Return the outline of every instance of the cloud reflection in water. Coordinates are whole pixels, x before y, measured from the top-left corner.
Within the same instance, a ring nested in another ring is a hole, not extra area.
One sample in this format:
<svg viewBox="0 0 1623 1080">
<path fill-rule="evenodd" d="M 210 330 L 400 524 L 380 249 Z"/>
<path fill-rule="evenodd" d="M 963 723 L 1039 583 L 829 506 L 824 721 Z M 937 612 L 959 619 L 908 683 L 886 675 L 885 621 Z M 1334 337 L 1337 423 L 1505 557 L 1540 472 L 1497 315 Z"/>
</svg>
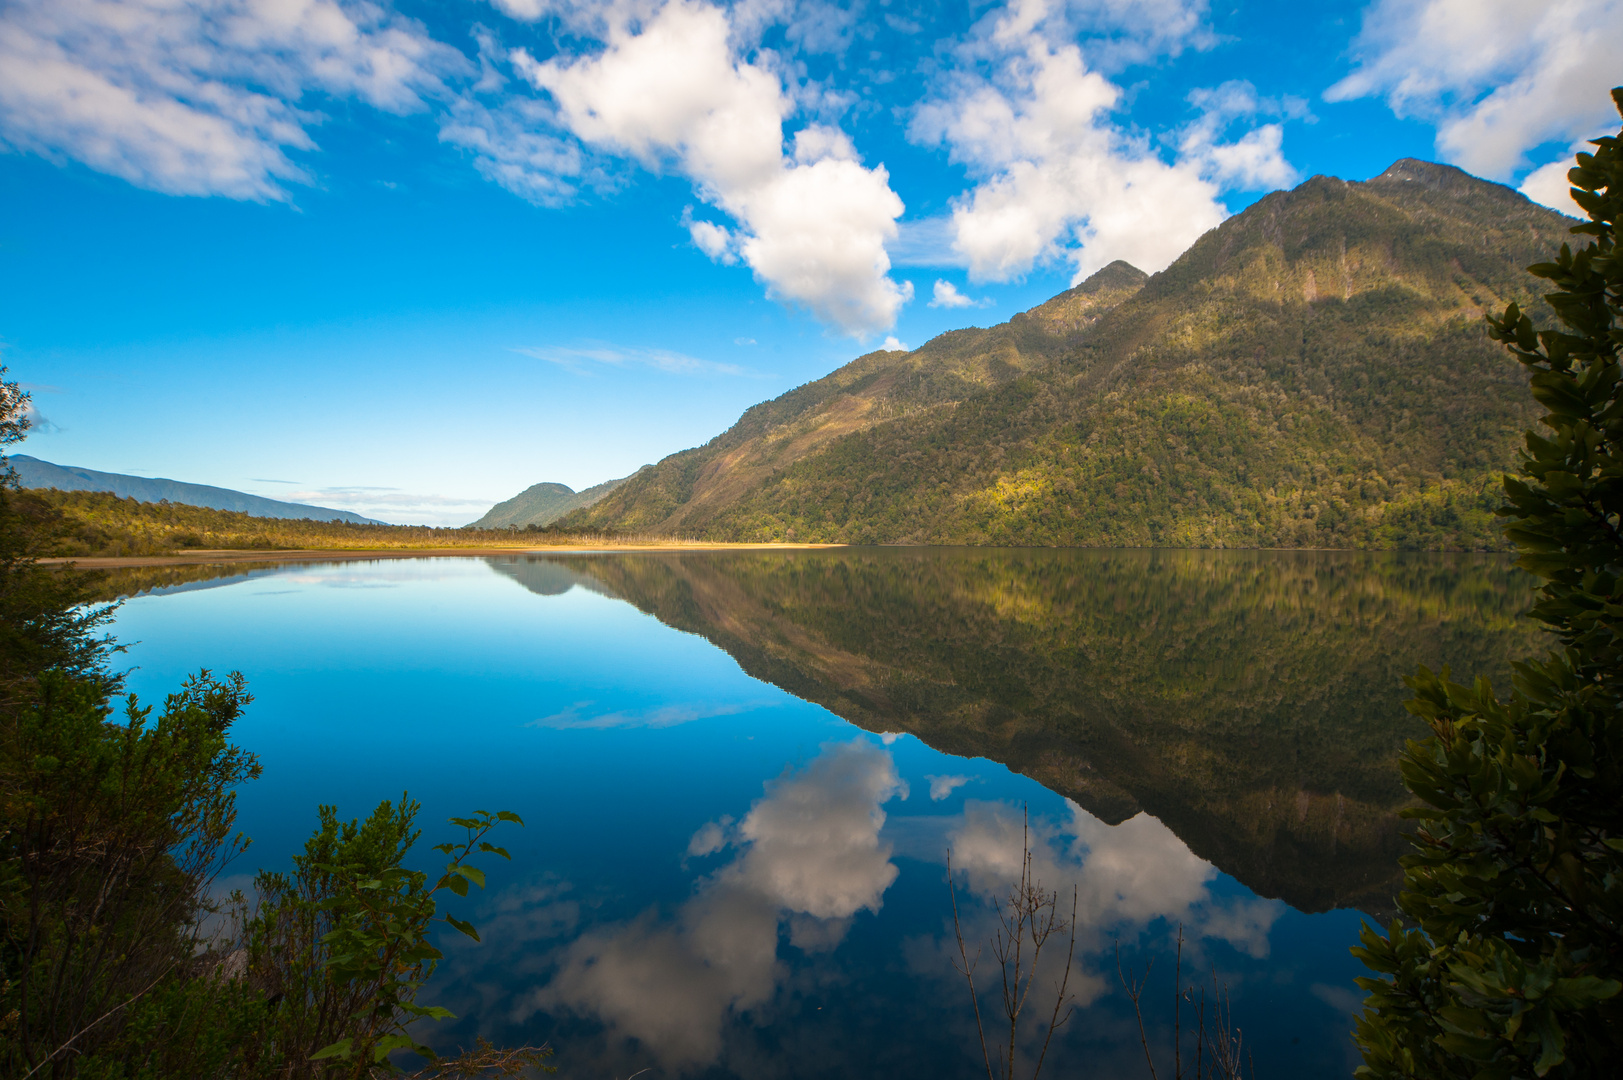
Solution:
<svg viewBox="0 0 1623 1080">
<path fill-rule="evenodd" d="M 898 872 L 878 834 L 886 817 L 880 806 L 905 789 L 890 754 L 863 739 L 829 746 L 802 771 L 779 778 L 734 829 L 726 819 L 704 826 L 689 847 L 696 856 L 733 848 L 735 858 L 708 877 L 668 924 L 650 911 L 631 923 L 592 929 L 564 948 L 554 980 L 531 994 L 519 1014 L 561 1010 L 594 1015 L 621 1034 L 639 1040 L 669 1065 L 709 1062 L 719 1054 L 722 1029 L 729 1016 L 768 1002 L 786 972 L 777 957 L 780 921 L 788 919 L 792 943 L 811 952 L 832 949 L 842 939 L 851 917 L 861 910 L 877 911 Z"/>
<path fill-rule="evenodd" d="M 667 1068 L 680 1070 L 718 1061 L 730 1025 L 753 1011 L 759 1024 L 798 966 L 837 949 L 860 912 L 878 913 L 900 873 L 894 854 L 940 865 L 948 849 L 973 899 L 965 908 L 966 934 L 972 941 L 992 928 L 991 902 L 1018 880 L 1022 851 L 1021 808 L 1007 803 L 968 802 L 958 815 L 887 819 L 883 806 L 907 790 L 889 751 L 867 739 L 827 745 L 802 769 L 776 778 L 740 821 L 723 815 L 694 832 L 685 855 L 692 860 L 729 855 L 670 916 L 652 908 L 633 920 L 591 927 L 550 954 L 551 979 L 519 996 L 510 1018 L 522 1023 L 542 1012 L 597 1020 L 615 1038 L 632 1039 Z M 1111 989 L 1114 973 L 1102 974 L 1113 937 L 1134 935 L 1159 918 L 1183 924 L 1192 940 L 1218 939 L 1255 958 L 1267 955 L 1269 929 L 1285 908 L 1276 901 L 1214 897 L 1215 867 L 1194 855 L 1167 827 L 1145 813 L 1111 827 L 1069 803 L 1069 821 L 1031 823 L 1035 877 L 1048 889 L 1078 890 L 1078 969 L 1071 983 L 1084 1007 Z M 912 972 L 947 1003 L 961 993 L 947 964 L 951 926 L 941 937 L 943 905 L 916 928 L 934 936 L 896 942 Z M 805 958 L 779 954 L 784 936 Z M 843 966 L 879 959 L 842 957 Z"/>
</svg>

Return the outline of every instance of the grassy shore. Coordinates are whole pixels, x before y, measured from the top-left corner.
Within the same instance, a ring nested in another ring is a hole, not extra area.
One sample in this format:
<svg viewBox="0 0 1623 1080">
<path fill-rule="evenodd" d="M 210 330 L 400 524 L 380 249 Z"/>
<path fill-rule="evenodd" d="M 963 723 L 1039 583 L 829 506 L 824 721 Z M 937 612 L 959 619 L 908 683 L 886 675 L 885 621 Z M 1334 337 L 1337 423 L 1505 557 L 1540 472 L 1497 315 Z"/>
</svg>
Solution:
<svg viewBox="0 0 1623 1080">
<path fill-rule="evenodd" d="M 166 502 L 147 503 L 102 492 L 29 489 L 20 495 L 52 538 L 47 550 L 55 559 L 72 559 L 83 565 L 130 565 L 138 562 L 200 562 L 243 557 L 243 553 L 322 553 L 365 552 L 388 553 L 427 552 L 495 553 L 542 548 L 669 548 L 735 546 L 685 540 L 677 537 L 565 531 L 554 528 L 501 529 L 447 528 L 404 525 L 370 525 L 303 519 L 277 519 Z"/>
</svg>

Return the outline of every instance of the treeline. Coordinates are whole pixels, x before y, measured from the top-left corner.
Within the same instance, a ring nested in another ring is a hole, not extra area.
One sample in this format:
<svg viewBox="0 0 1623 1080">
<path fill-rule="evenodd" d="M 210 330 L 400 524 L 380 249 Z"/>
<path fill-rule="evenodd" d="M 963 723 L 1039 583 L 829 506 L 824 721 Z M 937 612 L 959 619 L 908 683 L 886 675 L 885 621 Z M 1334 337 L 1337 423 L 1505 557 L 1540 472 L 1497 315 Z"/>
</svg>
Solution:
<svg viewBox="0 0 1623 1080">
<path fill-rule="evenodd" d="M 628 541 L 606 530 L 568 531 L 552 526 L 517 529 L 442 528 L 412 525 L 377 525 L 303 519 L 263 518 L 244 513 L 168 502 L 149 503 L 105 492 L 67 491 L 45 488 L 13 492 L 10 497 L 20 513 L 49 524 L 40 555 L 60 557 L 113 557 L 155 555 L 197 549 L 266 550 L 332 549 L 421 549 L 481 547 L 528 547 Z"/>
</svg>

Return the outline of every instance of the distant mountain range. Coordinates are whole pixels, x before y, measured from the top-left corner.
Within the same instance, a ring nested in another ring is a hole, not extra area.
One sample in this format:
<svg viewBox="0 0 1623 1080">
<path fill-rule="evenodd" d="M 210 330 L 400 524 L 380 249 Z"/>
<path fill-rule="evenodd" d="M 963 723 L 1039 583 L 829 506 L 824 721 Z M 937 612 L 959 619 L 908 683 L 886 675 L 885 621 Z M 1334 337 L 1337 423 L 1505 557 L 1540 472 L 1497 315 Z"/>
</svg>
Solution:
<svg viewBox="0 0 1623 1080">
<path fill-rule="evenodd" d="M 546 526 L 575 510 L 592 507 L 627 481 L 626 477 L 602 483 L 578 492 L 561 483 L 545 482 L 535 484 L 511 499 L 498 503 L 482 517 L 468 526 L 472 528 L 495 529 L 511 526 L 522 528 L 528 525 Z"/>
<path fill-rule="evenodd" d="M 1573 222 L 1509 189 L 1446 166 L 1406 159 L 1366 183 L 1320 176 L 1266 197 L 1205 235 L 1167 269 L 1150 277 L 1118 261 L 1052 300 L 993 328 L 950 331 L 911 352 L 871 352 L 819 380 L 755 407 L 707 445 L 668 456 L 560 524 L 723 540 L 1095 546 L 1492 548 L 1504 546 L 1491 512 L 1522 435 L 1539 414 L 1520 366 L 1487 337 L 1481 315 L 1514 300 L 1547 322 L 1551 313 L 1524 267 L 1557 251 Z"/>
<path fill-rule="evenodd" d="M 316 506 L 278 501 L 234 490 L 157 478 L 147 478 L 54 464 L 26 455 L 9 455 L 6 460 L 15 469 L 22 487 L 111 492 L 120 496 L 154 503 L 164 500 L 174 503 L 240 512 L 259 517 L 292 519 L 335 520 L 359 524 L 387 524 L 351 512 Z"/>
</svg>

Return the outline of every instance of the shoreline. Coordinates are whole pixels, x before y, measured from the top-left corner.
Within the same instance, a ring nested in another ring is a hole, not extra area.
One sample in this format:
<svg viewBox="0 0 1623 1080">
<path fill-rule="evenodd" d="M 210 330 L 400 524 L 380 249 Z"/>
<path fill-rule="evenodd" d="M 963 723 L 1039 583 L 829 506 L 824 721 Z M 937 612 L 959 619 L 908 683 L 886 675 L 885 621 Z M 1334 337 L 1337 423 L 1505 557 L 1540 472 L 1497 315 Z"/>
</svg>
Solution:
<svg viewBox="0 0 1623 1080">
<path fill-rule="evenodd" d="M 524 547 L 450 547 L 363 549 L 202 549 L 181 553 L 129 556 L 50 557 L 37 559 L 38 565 L 59 566 L 71 564 L 80 570 L 243 563 L 335 561 L 437 557 L 487 557 L 507 555 L 588 554 L 623 552 L 809 550 L 845 547 L 841 544 L 773 543 L 668 542 Z"/>
</svg>

